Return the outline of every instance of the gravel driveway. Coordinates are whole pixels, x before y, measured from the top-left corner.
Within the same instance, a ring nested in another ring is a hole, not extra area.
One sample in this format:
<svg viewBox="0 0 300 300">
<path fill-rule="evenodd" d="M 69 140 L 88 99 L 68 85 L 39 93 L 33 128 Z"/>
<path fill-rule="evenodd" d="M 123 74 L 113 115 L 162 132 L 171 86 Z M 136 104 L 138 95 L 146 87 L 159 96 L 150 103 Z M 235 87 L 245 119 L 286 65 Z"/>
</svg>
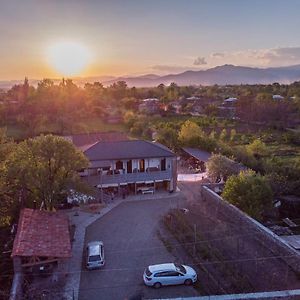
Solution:
<svg viewBox="0 0 300 300">
<path fill-rule="evenodd" d="M 184 201 L 180 194 L 171 198 L 165 199 L 145 200 L 123 203 L 103 217 L 89 226 L 86 232 L 85 243 L 94 240 L 102 240 L 104 243 L 106 264 L 104 268 L 100 270 L 87 271 L 83 266 L 80 285 L 79 298 L 83 300 L 104 299 L 132 299 L 170 297 L 197 296 L 197 292 L 193 287 L 179 286 L 164 287 L 158 290 L 144 286 L 142 279 L 142 275 L 145 267 L 151 264 L 170 262 L 174 262 L 175 258 L 167 250 L 164 245 L 158 237 L 157 232 L 159 228 L 159 221 L 162 215 L 169 210 L 170 206 L 176 206 Z"/>
</svg>

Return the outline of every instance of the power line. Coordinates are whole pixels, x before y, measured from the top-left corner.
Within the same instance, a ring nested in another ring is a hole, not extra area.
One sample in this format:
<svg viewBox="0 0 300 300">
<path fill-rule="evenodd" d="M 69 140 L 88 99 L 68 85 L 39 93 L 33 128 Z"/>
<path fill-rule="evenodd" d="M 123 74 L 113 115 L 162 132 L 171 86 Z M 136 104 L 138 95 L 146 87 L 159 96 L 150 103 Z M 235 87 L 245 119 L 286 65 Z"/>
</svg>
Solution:
<svg viewBox="0 0 300 300">
<path fill-rule="evenodd" d="M 223 261 L 218 260 L 207 262 L 192 262 L 188 264 L 192 266 L 207 265 L 212 265 L 228 263 L 246 262 L 257 261 L 262 261 L 276 259 L 280 259 L 298 257 L 300 256 L 296 254 L 294 255 L 283 255 L 269 256 L 261 257 L 249 258 L 235 259 L 221 260 Z M 147 266 L 140 267 L 134 268 L 112 268 L 108 269 L 104 267 L 104 268 L 96 270 L 96 272 L 104 272 L 121 271 L 142 270 L 144 270 Z M 76 271 L 67 271 L 55 272 L 55 274 L 62 274 L 66 275 L 66 274 L 87 273 L 85 272 L 89 273 L 92 271 L 86 270 L 80 270 Z M 8 277 L 8 275 L 0 275 L 2 277 Z M 53 273 L 42 273 L 44 274 L 50 275 Z"/>
</svg>

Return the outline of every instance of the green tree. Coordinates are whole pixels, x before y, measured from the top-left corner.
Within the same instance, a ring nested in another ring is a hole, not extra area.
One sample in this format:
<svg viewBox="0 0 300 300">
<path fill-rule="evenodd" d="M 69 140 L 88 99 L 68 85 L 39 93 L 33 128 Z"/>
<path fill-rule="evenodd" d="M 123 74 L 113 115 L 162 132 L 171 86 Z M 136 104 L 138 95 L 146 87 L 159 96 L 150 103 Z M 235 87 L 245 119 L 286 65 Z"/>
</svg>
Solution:
<svg viewBox="0 0 300 300">
<path fill-rule="evenodd" d="M 7 138 L 5 129 L 0 129 L 0 228 L 10 225 L 13 217 L 13 212 L 15 205 L 15 203 L 12 196 L 11 189 L 6 179 L 6 171 L 5 166 L 6 160 L 9 154 L 14 150 L 15 144 L 11 139 Z"/>
<path fill-rule="evenodd" d="M 230 176 L 236 174 L 240 173 L 239 172 L 238 164 L 234 161 L 220 154 L 213 154 L 209 159 L 207 163 L 207 165 L 209 177 L 216 181 L 217 178 L 221 178 L 226 179 Z"/>
<path fill-rule="evenodd" d="M 181 125 L 181 127 L 178 138 L 180 142 L 184 145 L 189 146 L 197 146 L 199 143 L 200 137 L 201 139 L 204 135 L 204 133 L 202 130 L 195 122 L 188 120 Z"/>
<path fill-rule="evenodd" d="M 226 141 L 227 137 L 227 130 L 224 128 L 221 132 L 219 137 L 221 141 Z"/>
<path fill-rule="evenodd" d="M 178 137 L 177 132 L 174 128 L 168 127 L 164 127 L 160 129 L 159 128 L 157 139 L 157 141 L 163 144 L 172 149 L 173 149 L 177 146 L 178 142 Z"/>
<path fill-rule="evenodd" d="M 233 142 L 235 141 L 236 137 L 236 130 L 235 129 L 231 129 L 230 134 L 230 141 Z"/>
<path fill-rule="evenodd" d="M 246 148 L 248 152 L 248 153 L 252 154 L 255 158 L 259 158 L 267 155 L 268 154 L 268 150 L 266 144 L 259 139 L 255 139 L 251 144 L 249 144 Z"/>
<path fill-rule="evenodd" d="M 226 183 L 223 191 L 222 196 L 225 200 L 236 206 L 245 212 L 252 217 L 261 220 L 263 216 L 264 211 L 272 206 L 272 191 L 268 182 L 266 178 L 262 176 L 257 174 L 253 171 L 245 171 L 247 172 L 242 172 L 238 175 L 234 175 L 229 178 Z"/>
<path fill-rule="evenodd" d="M 76 149 L 72 144 L 61 137 L 50 135 L 42 135 L 33 139 L 26 140 L 17 145 L 16 149 L 9 156 L 6 163 L 7 175 L 8 181 L 16 193 L 25 192 L 26 196 L 26 204 L 29 205 L 34 201 L 38 204 L 43 205 L 45 209 L 50 210 L 57 204 L 63 193 L 68 194 L 69 188 L 77 189 L 81 186 L 77 171 L 87 167 L 89 162 L 82 152 Z"/>
</svg>

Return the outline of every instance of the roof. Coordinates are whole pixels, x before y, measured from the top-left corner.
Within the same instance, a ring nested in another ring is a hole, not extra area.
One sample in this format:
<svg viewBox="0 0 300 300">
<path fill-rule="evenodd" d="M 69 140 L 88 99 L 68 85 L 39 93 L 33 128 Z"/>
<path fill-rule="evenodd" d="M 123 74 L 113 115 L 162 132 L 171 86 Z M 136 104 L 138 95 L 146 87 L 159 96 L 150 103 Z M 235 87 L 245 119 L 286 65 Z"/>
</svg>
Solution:
<svg viewBox="0 0 300 300">
<path fill-rule="evenodd" d="M 104 142 L 99 142 L 94 145 L 88 149 L 84 152 L 87 157 L 90 161 L 101 160 L 127 159 L 147 158 L 166 157 L 172 157 L 176 155 L 172 151 L 165 147 L 159 146 L 154 143 L 142 140 L 128 140 L 126 141 Z"/>
<path fill-rule="evenodd" d="M 25 208 L 21 210 L 17 233 L 14 242 L 12 254 L 12 257 L 17 256 L 29 257 L 33 256 L 44 257 L 49 257 L 66 258 L 71 257 L 71 247 L 69 229 L 69 223 L 67 217 L 57 212 L 51 212 Z"/>
<path fill-rule="evenodd" d="M 192 156 L 200 161 L 207 162 L 211 156 L 213 154 L 209 153 L 209 152 L 194 148 L 182 148 L 185 152 Z"/>
<path fill-rule="evenodd" d="M 280 95 L 273 95 L 272 98 L 275 99 L 284 99 L 284 97 Z"/>
<path fill-rule="evenodd" d="M 176 271 L 176 267 L 175 267 L 174 263 L 166 263 L 162 264 L 152 265 L 149 266 L 149 270 L 152 272 L 163 271 L 167 271 L 172 270 Z"/>
<path fill-rule="evenodd" d="M 113 141 L 128 140 L 128 138 L 126 134 L 121 132 L 96 132 L 98 133 L 79 134 L 68 136 L 64 136 L 64 138 L 72 142 L 75 146 L 79 148 L 83 151 L 85 151 L 87 147 L 89 147 L 99 141 Z"/>
<path fill-rule="evenodd" d="M 290 236 L 280 236 L 280 238 L 287 242 L 287 243 L 295 249 L 298 250 L 300 250 L 300 235 L 292 235 Z"/>
<path fill-rule="evenodd" d="M 232 98 L 228 98 L 223 101 L 225 102 L 235 102 L 239 99 L 235 98 L 231 97 Z"/>
</svg>

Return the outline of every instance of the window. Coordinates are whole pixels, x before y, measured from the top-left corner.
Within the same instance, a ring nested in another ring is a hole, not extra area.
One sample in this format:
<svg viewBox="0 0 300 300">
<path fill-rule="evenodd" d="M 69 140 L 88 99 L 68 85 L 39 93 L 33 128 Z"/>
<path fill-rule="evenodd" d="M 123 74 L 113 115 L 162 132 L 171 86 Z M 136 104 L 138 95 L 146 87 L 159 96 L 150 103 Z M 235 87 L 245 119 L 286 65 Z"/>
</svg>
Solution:
<svg viewBox="0 0 300 300">
<path fill-rule="evenodd" d="M 89 256 L 89 262 L 100 261 L 101 259 L 100 255 L 91 255 L 93 256 Z"/>
<path fill-rule="evenodd" d="M 160 272 L 155 274 L 154 277 L 165 277 L 169 276 L 169 272 L 167 271 L 163 272 Z"/>
<path fill-rule="evenodd" d="M 184 274 L 186 274 L 186 268 L 185 270 L 184 266 L 175 264 L 176 269 L 180 272 Z"/>
<path fill-rule="evenodd" d="M 148 269 L 150 268 L 146 268 L 145 272 L 148 277 L 150 277 L 152 274 L 150 270 Z"/>
<path fill-rule="evenodd" d="M 173 272 L 169 272 L 168 276 L 176 277 L 179 276 L 183 276 L 181 274 L 176 271 L 171 271 Z"/>
</svg>

